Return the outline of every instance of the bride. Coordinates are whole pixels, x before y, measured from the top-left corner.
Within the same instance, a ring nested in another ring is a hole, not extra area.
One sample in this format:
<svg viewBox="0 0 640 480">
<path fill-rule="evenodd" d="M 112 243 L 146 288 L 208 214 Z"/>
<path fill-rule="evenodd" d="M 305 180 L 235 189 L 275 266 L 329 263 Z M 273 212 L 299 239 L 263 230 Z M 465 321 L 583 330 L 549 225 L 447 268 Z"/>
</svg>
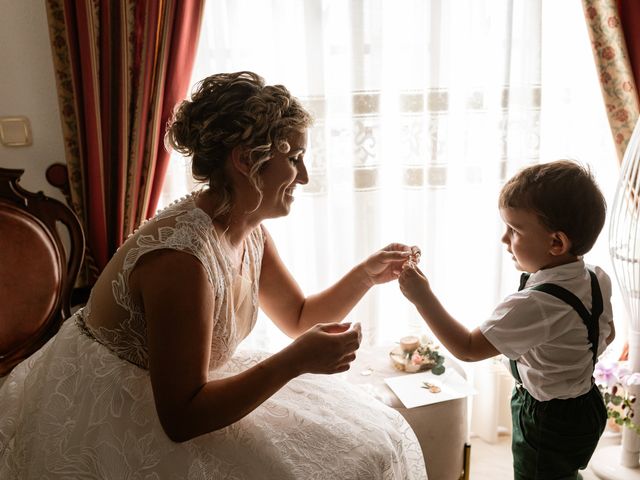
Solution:
<svg viewBox="0 0 640 480">
<path fill-rule="evenodd" d="M 167 132 L 167 142 L 180 153 L 192 156 L 192 175 L 207 186 L 170 206 L 140 227 L 117 251 L 96 282 L 87 305 L 72 316 L 43 348 L 17 366 L 0 386 L 0 478 L 264 479 L 425 479 L 426 472 L 421 450 L 413 431 L 398 413 L 329 374 L 344 372 L 354 359 L 361 340 L 360 326 L 340 323 L 371 286 L 396 279 L 413 249 L 394 243 L 371 255 L 328 289 L 306 297 L 281 260 L 270 235 L 260 222 L 289 213 L 297 186 L 309 182 L 304 161 L 310 116 L 283 85 L 266 86 L 262 78 L 251 72 L 212 75 L 199 83 L 190 100 L 180 103 Z M 252 331 L 259 306 L 294 341 L 269 358 L 234 355 L 238 343 Z"/>
</svg>

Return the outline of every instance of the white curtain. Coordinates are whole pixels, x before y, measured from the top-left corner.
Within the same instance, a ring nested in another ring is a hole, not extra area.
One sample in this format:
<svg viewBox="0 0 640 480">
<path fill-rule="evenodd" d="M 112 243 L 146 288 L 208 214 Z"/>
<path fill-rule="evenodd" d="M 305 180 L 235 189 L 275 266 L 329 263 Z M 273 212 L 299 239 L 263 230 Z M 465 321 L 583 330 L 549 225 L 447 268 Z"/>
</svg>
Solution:
<svg viewBox="0 0 640 480">
<path fill-rule="evenodd" d="M 283 258 L 305 292 L 311 293 L 329 285 L 370 253 L 392 241 L 419 245 L 423 252 L 421 265 L 449 312 L 471 327 L 480 323 L 504 295 L 516 289 L 518 275 L 500 240 L 503 228 L 497 211 L 497 196 L 502 183 L 523 165 L 570 157 L 592 166 L 611 204 L 618 171 L 605 115 L 580 2 L 573 0 L 208 0 L 192 83 L 215 72 L 253 70 L 269 83 L 284 83 L 316 115 L 306 159 L 311 179 L 306 187 L 299 189 L 290 216 L 266 222 Z M 429 333 L 425 324 L 394 283 L 375 287 L 350 315 L 350 320 L 362 322 L 365 344 L 390 344 L 405 335 Z M 188 163 L 176 156 L 167 177 L 165 203 L 190 190 Z M 289 341 L 263 317 L 247 341 L 253 346 L 276 351 Z M 605 233 L 586 261 L 609 267 Z"/>
</svg>

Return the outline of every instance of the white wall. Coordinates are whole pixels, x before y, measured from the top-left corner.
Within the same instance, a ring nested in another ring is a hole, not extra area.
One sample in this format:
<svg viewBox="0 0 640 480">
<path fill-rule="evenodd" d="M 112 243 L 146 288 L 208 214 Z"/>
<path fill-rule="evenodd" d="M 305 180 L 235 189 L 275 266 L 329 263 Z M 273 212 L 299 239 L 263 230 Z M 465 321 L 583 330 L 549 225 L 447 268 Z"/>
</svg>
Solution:
<svg viewBox="0 0 640 480">
<path fill-rule="evenodd" d="M 66 163 L 63 142 L 47 20 L 45 0 L 0 0 L 0 116 L 25 116 L 29 118 L 32 130 L 33 145 L 24 147 L 7 147 L 0 144 L 0 166 L 7 168 L 18 168 L 26 170 L 20 183 L 24 188 L 35 191 L 42 190 L 46 194 L 64 201 L 62 193 L 46 181 L 45 172 L 48 166 L 53 163 Z"/>
</svg>

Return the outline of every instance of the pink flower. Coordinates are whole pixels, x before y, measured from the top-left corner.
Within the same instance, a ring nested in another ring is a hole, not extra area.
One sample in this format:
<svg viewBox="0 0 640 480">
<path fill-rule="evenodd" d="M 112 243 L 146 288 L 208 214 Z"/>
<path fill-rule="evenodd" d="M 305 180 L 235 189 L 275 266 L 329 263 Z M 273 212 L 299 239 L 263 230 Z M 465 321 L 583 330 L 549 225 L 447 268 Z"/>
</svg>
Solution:
<svg viewBox="0 0 640 480">
<path fill-rule="evenodd" d="M 591 19 L 595 18 L 597 15 L 597 10 L 593 7 L 589 6 L 587 10 L 587 16 Z"/>
<path fill-rule="evenodd" d="M 613 16 L 611 17 L 609 17 L 607 21 L 608 26 L 612 28 L 617 28 L 619 25 L 619 21 L 617 17 Z"/>
<path fill-rule="evenodd" d="M 423 361 L 423 357 L 416 351 L 412 354 L 411 361 L 414 365 L 421 365 Z"/>
<path fill-rule="evenodd" d="M 626 386 L 640 385 L 640 372 L 631 372 L 628 362 L 607 360 L 600 360 L 596 365 L 594 371 L 594 377 L 597 384 L 605 386 L 615 394 L 617 389 L 616 385 L 618 385 L 624 390 Z"/>
<path fill-rule="evenodd" d="M 629 118 L 629 115 L 626 109 L 620 109 L 615 113 L 615 117 L 618 121 L 622 122 L 626 122 Z"/>
<path fill-rule="evenodd" d="M 624 83 L 623 81 L 622 87 L 623 91 L 628 92 L 632 91 L 632 86 L 631 82 L 627 81 L 625 81 Z"/>
<path fill-rule="evenodd" d="M 630 374 L 631 376 L 631 372 L 629 368 L 628 363 L 624 361 L 619 361 L 621 362 L 617 362 L 617 376 L 620 381 L 620 382 L 624 383 L 627 381 L 625 380 Z"/>
<path fill-rule="evenodd" d="M 594 377 L 597 384 L 610 388 L 619 382 L 618 371 L 618 363 L 614 361 L 606 360 L 600 360 L 596 365 L 594 371 Z"/>
<path fill-rule="evenodd" d="M 602 50 L 602 57 L 606 60 L 611 60 L 616 57 L 615 51 L 612 47 L 608 46 Z"/>
<path fill-rule="evenodd" d="M 600 79 L 601 83 L 606 84 L 611 80 L 611 75 L 607 72 L 603 72 L 600 77 Z"/>
</svg>

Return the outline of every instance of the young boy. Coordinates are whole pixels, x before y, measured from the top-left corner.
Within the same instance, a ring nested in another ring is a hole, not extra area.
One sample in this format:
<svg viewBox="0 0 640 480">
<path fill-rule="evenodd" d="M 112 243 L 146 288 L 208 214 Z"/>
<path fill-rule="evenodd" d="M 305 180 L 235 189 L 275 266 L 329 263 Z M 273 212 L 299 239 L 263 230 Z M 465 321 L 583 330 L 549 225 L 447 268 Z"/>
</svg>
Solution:
<svg viewBox="0 0 640 480">
<path fill-rule="evenodd" d="M 515 479 L 580 479 L 578 470 L 586 467 L 604 429 L 607 415 L 603 400 L 591 376 L 597 357 L 615 337 L 610 299 L 612 282 L 603 270 L 586 266 L 581 257 L 593 246 L 604 224 L 606 203 L 590 172 L 573 161 L 560 160 L 523 169 L 505 184 L 500 194 L 498 207 L 507 230 L 502 238 L 518 270 L 523 271 L 520 290 L 506 297 L 480 326 L 471 332 L 448 313 L 431 290 L 428 280 L 413 261 L 406 262 L 399 278 L 400 290 L 416 307 L 433 332 L 453 355 L 464 361 L 478 361 L 500 354 L 510 359 L 509 367 L 517 382 L 511 401 L 513 429 L 512 447 Z"/>
</svg>

